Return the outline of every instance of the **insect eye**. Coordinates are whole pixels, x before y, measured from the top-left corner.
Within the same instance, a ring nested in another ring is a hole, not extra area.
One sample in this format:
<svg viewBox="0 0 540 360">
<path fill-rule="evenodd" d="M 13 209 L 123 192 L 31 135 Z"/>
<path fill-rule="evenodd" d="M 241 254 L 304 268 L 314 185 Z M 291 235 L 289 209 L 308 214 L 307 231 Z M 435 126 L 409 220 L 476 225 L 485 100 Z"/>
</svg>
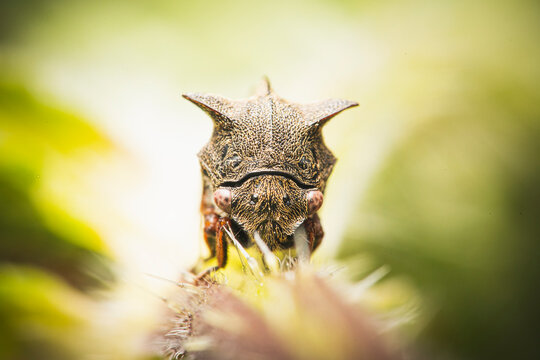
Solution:
<svg viewBox="0 0 540 360">
<path fill-rule="evenodd" d="M 313 190 L 308 192 L 307 196 L 308 206 L 308 214 L 312 214 L 319 210 L 322 205 L 323 201 L 323 195 L 321 191 L 319 190 Z"/>
<path fill-rule="evenodd" d="M 230 189 L 220 188 L 215 191 L 213 196 L 214 198 L 214 202 L 219 208 L 228 213 L 232 212 L 231 211 L 231 203 L 232 195 Z"/>
<path fill-rule="evenodd" d="M 255 205 L 257 203 L 258 199 L 258 195 L 256 194 L 252 194 L 250 198 L 250 202 L 249 200 L 250 205 Z"/>
<path fill-rule="evenodd" d="M 298 164 L 301 169 L 304 170 L 305 170 L 310 166 L 311 162 L 309 158 L 305 155 L 303 155 L 300 160 Z"/>
<path fill-rule="evenodd" d="M 226 165 L 232 168 L 236 168 L 241 162 L 241 158 L 237 155 L 233 155 L 233 156 L 229 158 L 225 161 Z"/>
</svg>

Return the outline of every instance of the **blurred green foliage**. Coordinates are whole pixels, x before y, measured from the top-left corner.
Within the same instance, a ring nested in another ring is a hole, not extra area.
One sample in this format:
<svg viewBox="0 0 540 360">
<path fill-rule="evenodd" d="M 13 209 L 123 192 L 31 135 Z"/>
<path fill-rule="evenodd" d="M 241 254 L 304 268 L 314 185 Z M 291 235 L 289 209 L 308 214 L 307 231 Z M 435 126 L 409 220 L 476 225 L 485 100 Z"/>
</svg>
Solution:
<svg viewBox="0 0 540 360">
<path fill-rule="evenodd" d="M 361 201 L 340 252 L 340 257 L 347 258 L 358 253 L 370 253 L 376 260 L 374 265 L 390 264 L 395 275 L 410 277 L 419 288 L 431 308 L 431 318 L 421 337 L 424 345 L 434 352 L 458 353 L 465 358 L 535 358 L 538 354 L 538 315 L 540 269 L 536 258 L 540 252 L 540 188 L 540 168 L 537 163 L 540 152 L 540 93 L 534 89 L 540 81 L 539 76 L 531 76 L 526 83 L 518 85 L 512 77 L 494 83 L 491 78 L 475 78 L 475 89 L 467 94 L 466 103 L 439 118 L 418 126 L 397 145 L 367 191 L 367 196 Z"/>
<path fill-rule="evenodd" d="M 105 148 L 108 142 L 88 125 L 74 116 L 41 104 L 22 88 L 4 85 L 0 89 L 0 155 L 0 201 L 3 205 L 0 209 L 0 262 L 24 263 L 42 267 L 63 277 L 74 286 L 81 288 L 96 284 L 97 278 L 87 271 L 90 262 L 97 263 L 95 256 L 104 251 L 105 247 L 98 235 L 80 220 L 75 219 L 56 205 L 54 199 L 41 196 L 37 196 L 41 185 L 44 168 L 51 158 L 63 157 L 66 164 L 68 157 L 86 147 Z M 47 213 L 53 213 L 55 225 L 47 222 Z"/>
<path fill-rule="evenodd" d="M 87 304 L 75 289 L 88 290 L 103 286 L 105 281 L 112 278 L 105 259 L 106 247 L 98 235 L 85 223 L 75 218 L 58 204 L 53 196 L 42 189 L 42 182 L 46 176 L 45 170 L 52 158 L 68 167 L 69 159 L 85 148 L 104 149 L 111 147 L 108 141 L 79 118 L 41 103 L 20 85 L 0 84 L 0 359 L 73 359 L 79 341 L 77 337 L 83 331 L 87 313 Z"/>
<path fill-rule="evenodd" d="M 88 320 L 86 317 L 87 305 L 81 295 L 76 293 L 62 282 L 41 271 L 23 266 L 11 266 L 4 264 L 0 268 L 0 332 L 0 358 L 16 360 L 21 359 L 73 359 L 81 343 L 85 324 Z"/>
</svg>

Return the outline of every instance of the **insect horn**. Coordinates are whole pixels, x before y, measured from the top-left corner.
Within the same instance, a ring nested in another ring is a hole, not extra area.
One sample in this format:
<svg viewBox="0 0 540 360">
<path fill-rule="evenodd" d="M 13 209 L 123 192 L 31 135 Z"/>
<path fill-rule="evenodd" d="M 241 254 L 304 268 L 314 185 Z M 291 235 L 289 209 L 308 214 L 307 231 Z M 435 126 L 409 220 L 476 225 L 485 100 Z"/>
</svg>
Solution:
<svg viewBox="0 0 540 360">
<path fill-rule="evenodd" d="M 213 120 L 216 125 L 220 126 L 224 126 L 232 122 L 232 114 L 228 113 L 232 107 L 232 101 L 228 99 L 215 95 L 210 94 L 194 93 L 189 93 L 185 94 L 182 94 L 183 97 L 196 105 L 208 114 Z"/>
<path fill-rule="evenodd" d="M 309 104 L 301 105 L 300 109 L 303 113 L 307 123 L 310 126 L 316 126 L 321 127 L 332 118 L 341 112 L 349 108 L 353 107 L 358 106 L 358 103 L 352 101 L 339 99 L 330 99 L 325 101 Z"/>
<path fill-rule="evenodd" d="M 255 96 L 258 97 L 262 97 L 267 96 L 271 94 L 273 90 L 272 90 L 270 82 L 267 76 L 263 76 L 263 77 L 257 86 L 255 90 Z"/>
</svg>

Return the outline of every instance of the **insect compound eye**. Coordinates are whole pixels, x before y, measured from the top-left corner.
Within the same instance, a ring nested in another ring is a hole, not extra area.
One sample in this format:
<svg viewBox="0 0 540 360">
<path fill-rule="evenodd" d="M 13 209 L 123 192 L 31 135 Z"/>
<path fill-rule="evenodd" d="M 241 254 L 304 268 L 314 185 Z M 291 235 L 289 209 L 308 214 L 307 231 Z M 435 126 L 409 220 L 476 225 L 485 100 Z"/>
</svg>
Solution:
<svg viewBox="0 0 540 360">
<path fill-rule="evenodd" d="M 214 202 L 219 208 L 227 213 L 231 213 L 231 203 L 232 195 L 231 190 L 223 188 L 219 188 L 214 192 L 213 199 L 214 197 Z"/>
<path fill-rule="evenodd" d="M 299 166 L 302 170 L 306 170 L 309 166 L 311 162 L 306 155 L 303 155 L 300 160 L 298 164 Z"/>
<path fill-rule="evenodd" d="M 241 158 L 237 155 L 234 155 L 224 161 L 227 167 L 233 168 L 233 169 L 238 167 L 239 166 L 241 162 Z"/>
<path fill-rule="evenodd" d="M 258 195 L 256 194 L 252 194 L 250 198 L 249 204 L 251 205 L 255 205 L 257 203 L 258 199 Z"/>
<path fill-rule="evenodd" d="M 305 172 L 309 171 L 314 170 L 314 166 L 316 162 L 316 158 L 314 153 L 313 150 L 305 150 L 307 151 L 302 151 L 302 153 L 299 162 L 298 160 L 298 165 L 301 170 Z"/>
<path fill-rule="evenodd" d="M 312 214 L 319 210 L 322 205 L 323 201 L 323 195 L 321 191 L 319 190 L 312 190 L 307 193 L 308 210 L 308 214 Z"/>
</svg>

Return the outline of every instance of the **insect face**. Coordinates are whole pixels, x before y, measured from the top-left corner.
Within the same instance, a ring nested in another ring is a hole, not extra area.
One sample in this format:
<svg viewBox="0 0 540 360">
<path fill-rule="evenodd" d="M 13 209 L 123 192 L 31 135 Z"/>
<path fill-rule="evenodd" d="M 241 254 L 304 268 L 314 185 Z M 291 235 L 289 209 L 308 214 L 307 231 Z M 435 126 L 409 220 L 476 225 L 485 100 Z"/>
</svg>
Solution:
<svg viewBox="0 0 540 360">
<path fill-rule="evenodd" d="M 291 237 L 296 229 L 305 219 L 308 215 L 308 190 L 300 188 L 294 181 L 283 176 L 265 174 L 249 178 L 238 187 L 232 188 L 232 200 L 230 216 L 236 222 L 247 232 L 252 235 L 257 230 L 271 249 L 284 246 L 287 242 L 292 241 Z"/>
<path fill-rule="evenodd" d="M 266 81 L 255 96 L 244 100 L 231 100 L 215 95 L 194 93 L 183 95 L 210 115 L 214 123 L 214 130 L 210 140 L 199 153 L 203 176 L 203 196 L 201 209 L 205 218 L 205 238 L 218 259 L 218 266 L 225 266 L 227 242 L 223 240 L 216 219 L 224 219 L 243 231 L 243 235 L 250 237 L 257 233 L 270 249 L 287 249 L 294 244 L 295 231 L 302 225 L 306 230 L 311 251 L 321 242 L 323 232 L 316 213 L 322 205 L 324 190 L 336 159 L 323 142 L 322 127 L 334 116 L 344 110 L 357 105 L 350 101 L 334 99 L 308 104 L 296 104 L 280 98 Z"/>
</svg>

